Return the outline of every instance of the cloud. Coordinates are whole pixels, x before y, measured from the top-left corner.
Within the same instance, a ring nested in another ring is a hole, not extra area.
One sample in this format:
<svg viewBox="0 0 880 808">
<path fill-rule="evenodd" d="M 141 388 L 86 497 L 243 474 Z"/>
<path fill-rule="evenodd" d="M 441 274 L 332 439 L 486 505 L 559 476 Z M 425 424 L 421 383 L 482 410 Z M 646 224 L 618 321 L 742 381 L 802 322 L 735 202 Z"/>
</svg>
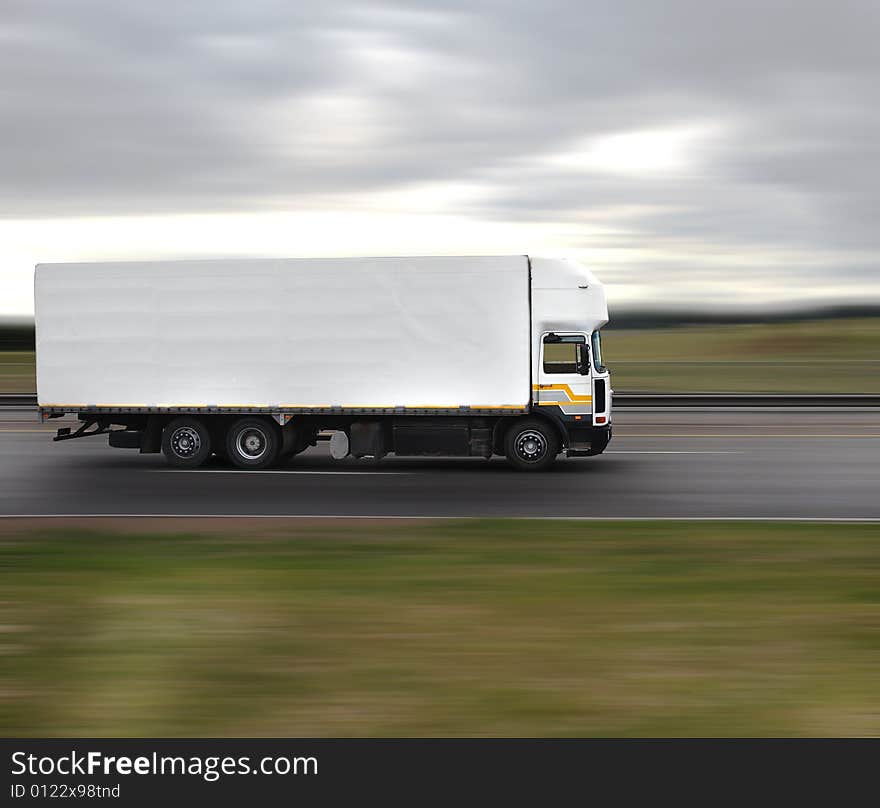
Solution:
<svg viewBox="0 0 880 808">
<path fill-rule="evenodd" d="M 880 170 L 880 108 L 875 102 L 880 56 L 874 42 L 880 10 L 871 0 L 831 2 L 631 0 L 623 2 L 309 2 L 204 0 L 162 6 L 126 0 L 7 0 L 0 24 L 0 219 L 8 227 L 43 222 L 43 232 L 68 232 L 63 221 L 151 217 L 166 226 L 176 216 L 236 217 L 244 229 L 258 216 L 369 215 L 425 233 L 426 217 L 450 217 L 464 229 L 445 231 L 450 252 L 481 246 L 474 234 L 486 227 L 485 250 L 494 248 L 499 227 L 533 234 L 532 244 L 545 248 L 548 233 L 627 293 L 712 302 L 719 289 L 730 288 L 728 299 L 746 303 L 755 296 L 880 295 L 880 238 L 876 227 Z M 44 238 L 0 250 L 0 272 L 21 290 L 20 274 L 47 252 Z M 225 254 L 234 249 L 223 239 L 201 244 L 175 226 L 173 232 L 146 228 L 187 254 Z M 125 258 L 155 253 L 133 227 Z M 328 231 L 322 252 L 342 251 L 356 241 Z M 67 256 L 83 257 L 78 240 L 52 244 Z M 382 252 L 396 252 L 393 226 Z"/>
</svg>

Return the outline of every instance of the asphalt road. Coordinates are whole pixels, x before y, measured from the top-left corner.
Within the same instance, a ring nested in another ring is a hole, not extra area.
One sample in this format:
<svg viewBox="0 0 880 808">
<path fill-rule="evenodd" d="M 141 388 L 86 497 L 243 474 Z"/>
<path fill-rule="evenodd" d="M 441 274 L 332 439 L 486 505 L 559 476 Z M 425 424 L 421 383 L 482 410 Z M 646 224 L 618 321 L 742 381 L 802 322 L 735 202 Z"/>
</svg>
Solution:
<svg viewBox="0 0 880 808">
<path fill-rule="evenodd" d="M 450 516 L 740 518 L 823 518 L 880 519 L 880 410 L 794 411 L 694 411 L 667 410 L 619 411 L 615 414 L 615 436 L 606 454 L 594 458 L 560 459 L 549 473 L 525 474 L 510 470 L 503 459 L 385 459 L 381 461 L 330 461 L 325 445 L 297 457 L 284 469 L 245 473 L 215 465 L 195 472 L 168 469 L 161 455 L 139 455 L 134 451 L 109 448 L 105 437 L 53 443 L 50 437 L 61 421 L 39 425 L 32 411 L 0 411 L 0 515 L 299 515 L 322 516 Z"/>
</svg>

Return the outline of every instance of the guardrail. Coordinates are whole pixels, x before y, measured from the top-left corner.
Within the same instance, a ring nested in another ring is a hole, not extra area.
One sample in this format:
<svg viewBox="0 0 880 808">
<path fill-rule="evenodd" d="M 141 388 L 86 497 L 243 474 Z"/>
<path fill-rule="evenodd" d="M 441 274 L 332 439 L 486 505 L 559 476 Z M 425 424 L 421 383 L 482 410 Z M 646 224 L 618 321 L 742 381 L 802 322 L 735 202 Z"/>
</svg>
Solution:
<svg viewBox="0 0 880 808">
<path fill-rule="evenodd" d="M 614 406 L 624 408 L 642 407 L 657 408 L 675 407 L 696 408 L 704 407 L 709 408 L 754 407 L 774 408 L 811 407 L 818 408 L 857 407 L 880 408 L 880 394 L 838 394 L 820 395 L 798 394 L 727 394 L 705 393 L 614 393 Z M 36 394 L 0 394 L 0 407 L 33 408 L 37 406 Z"/>
<path fill-rule="evenodd" d="M 0 394 L 0 406 L 23 408 L 29 408 L 37 406 L 36 394 Z"/>
</svg>

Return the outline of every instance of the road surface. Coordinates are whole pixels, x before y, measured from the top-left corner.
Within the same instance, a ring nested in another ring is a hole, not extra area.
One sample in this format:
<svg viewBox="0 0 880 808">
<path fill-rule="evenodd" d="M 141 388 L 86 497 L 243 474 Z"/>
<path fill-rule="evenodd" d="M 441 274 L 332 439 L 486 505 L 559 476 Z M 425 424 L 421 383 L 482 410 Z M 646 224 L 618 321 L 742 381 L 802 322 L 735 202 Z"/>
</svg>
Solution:
<svg viewBox="0 0 880 808">
<path fill-rule="evenodd" d="M 61 421 L 39 425 L 32 411 L 0 411 L 0 516 L 31 515 L 230 515 L 612 517 L 643 518 L 819 518 L 880 519 L 880 411 L 676 410 L 619 410 L 615 415 L 615 436 L 606 454 L 595 458 L 561 459 L 550 473 L 524 474 L 509 469 L 503 459 L 385 459 L 381 461 L 331 461 L 324 445 L 297 457 L 285 469 L 243 473 L 216 465 L 196 472 L 167 469 L 162 456 L 109 448 L 106 436 L 52 444 L 50 437 Z"/>
</svg>

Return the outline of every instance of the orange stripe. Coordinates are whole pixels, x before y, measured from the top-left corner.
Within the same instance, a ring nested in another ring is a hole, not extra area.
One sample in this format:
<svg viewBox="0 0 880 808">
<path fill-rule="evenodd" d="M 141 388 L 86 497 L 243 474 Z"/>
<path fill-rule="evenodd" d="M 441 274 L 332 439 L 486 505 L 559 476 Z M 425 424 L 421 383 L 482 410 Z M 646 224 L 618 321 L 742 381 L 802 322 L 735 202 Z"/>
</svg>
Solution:
<svg viewBox="0 0 880 808">
<path fill-rule="evenodd" d="M 564 391 L 568 396 L 571 402 L 592 402 L 592 395 L 580 395 L 574 394 L 568 384 L 552 384 L 550 385 L 533 385 L 533 391 L 555 390 Z"/>
</svg>

